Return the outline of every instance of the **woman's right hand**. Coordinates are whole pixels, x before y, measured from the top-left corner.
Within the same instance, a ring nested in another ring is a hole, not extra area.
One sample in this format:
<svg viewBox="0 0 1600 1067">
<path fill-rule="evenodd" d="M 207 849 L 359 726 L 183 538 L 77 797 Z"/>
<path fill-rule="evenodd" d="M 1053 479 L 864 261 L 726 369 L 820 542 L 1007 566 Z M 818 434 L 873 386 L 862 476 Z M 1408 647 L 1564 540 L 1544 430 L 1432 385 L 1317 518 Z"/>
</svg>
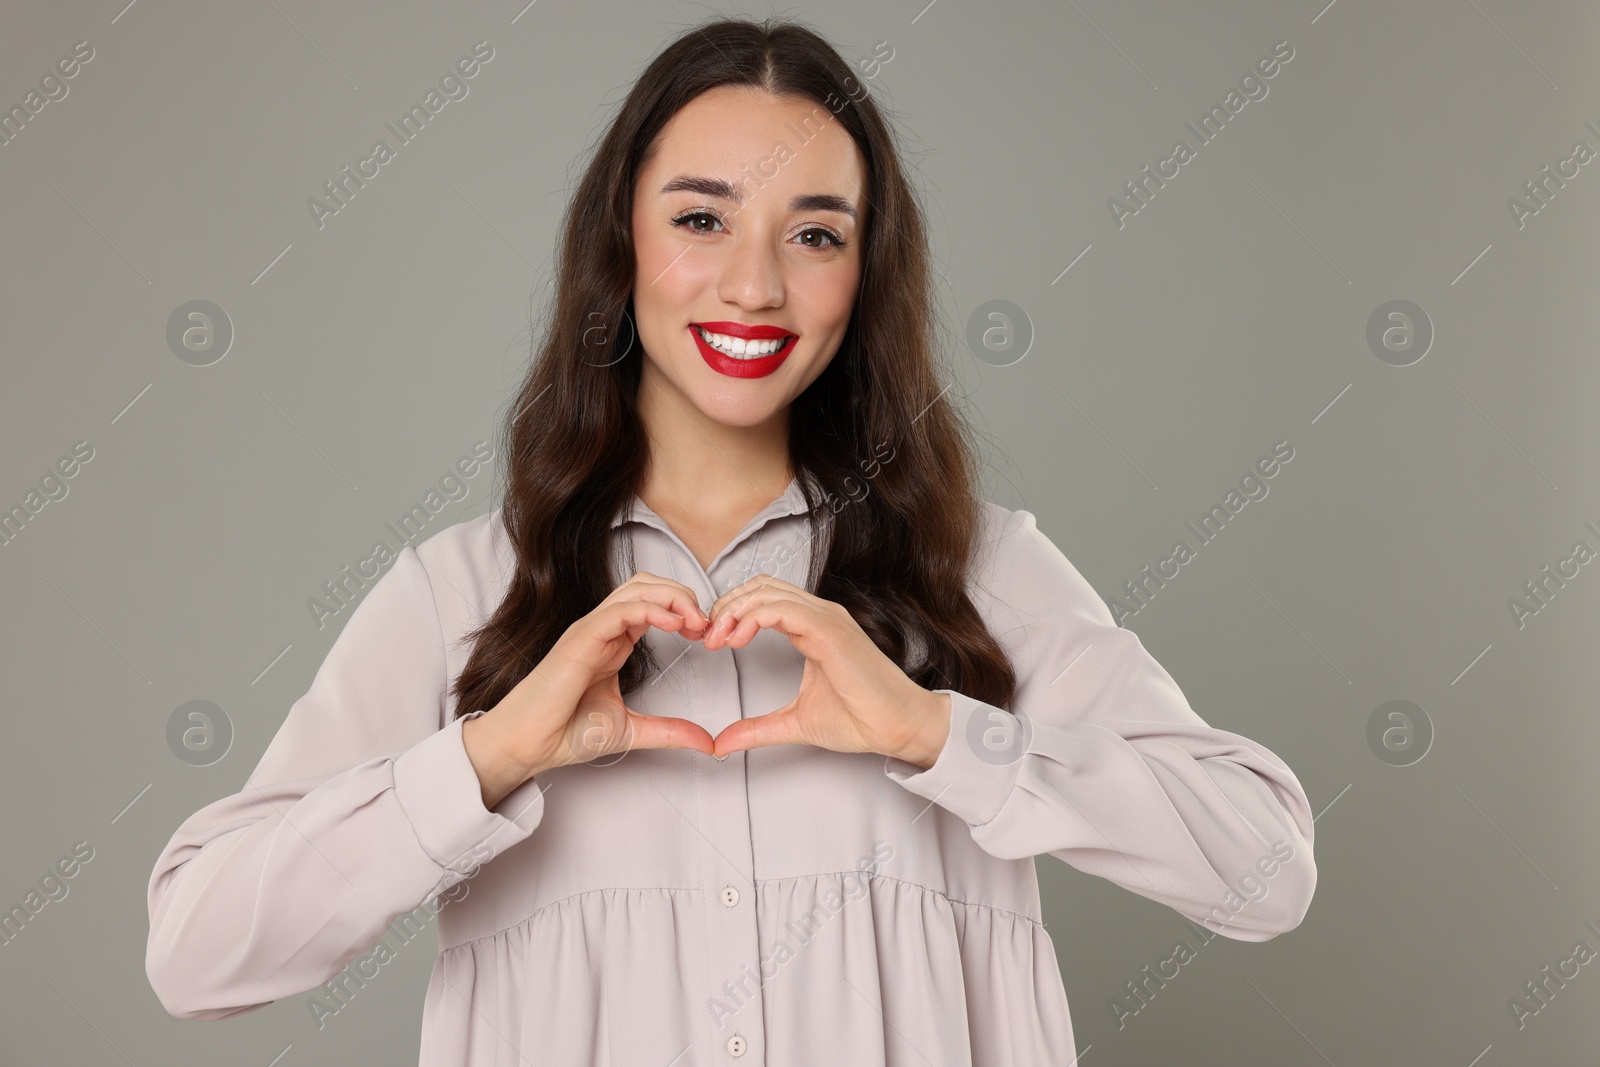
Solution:
<svg viewBox="0 0 1600 1067">
<path fill-rule="evenodd" d="M 481 782 L 485 808 L 493 808 L 507 793 L 542 771 L 633 749 L 686 748 L 714 755 L 713 738 L 702 726 L 684 718 L 640 714 L 624 705 L 617 676 L 639 639 L 650 626 L 679 633 L 689 640 L 701 640 L 709 625 L 693 591 L 681 583 L 641 571 L 615 589 L 589 613 L 573 623 L 556 642 L 544 659 L 487 713 L 463 724 L 463 742 Z"/>
</svg>

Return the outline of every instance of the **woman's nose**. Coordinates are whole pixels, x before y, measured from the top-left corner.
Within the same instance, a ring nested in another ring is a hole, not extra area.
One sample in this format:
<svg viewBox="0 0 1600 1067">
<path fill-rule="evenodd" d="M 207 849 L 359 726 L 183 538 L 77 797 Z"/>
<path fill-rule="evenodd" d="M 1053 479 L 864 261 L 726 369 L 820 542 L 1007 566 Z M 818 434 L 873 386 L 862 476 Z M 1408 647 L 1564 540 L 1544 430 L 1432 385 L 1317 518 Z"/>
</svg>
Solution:
<svg viewBox="0 0 1600 1067">
<path fill-rule="evenodd" d="M 728 303 L 748 308 L 770 307 L 783 302 L 784 284 L 782 263 L 770 240 L 747 236 L 728 250 L 719 282 L 719 296 Z"/>
</svg>

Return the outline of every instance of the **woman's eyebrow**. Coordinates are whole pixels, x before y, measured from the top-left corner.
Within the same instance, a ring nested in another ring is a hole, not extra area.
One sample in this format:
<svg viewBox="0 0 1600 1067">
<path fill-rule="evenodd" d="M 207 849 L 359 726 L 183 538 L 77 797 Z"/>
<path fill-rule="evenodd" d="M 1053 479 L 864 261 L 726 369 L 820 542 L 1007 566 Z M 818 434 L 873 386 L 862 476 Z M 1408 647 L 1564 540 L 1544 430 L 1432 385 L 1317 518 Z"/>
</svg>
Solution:
<svg viewBox="0 0 1600 1067">
<path fill-rule="evenodd" d="M 680 175 L 669 180 L 660 190 L 662 194 L 678 191 L 688 191 L 732 201 L 741 205 L 745 202 L 734 184 L 723 179 L 685 175 Z M 854 221 L 858 221 L 858 214 L 854 206 L 845 198 L 834 194 L 816 193 L 797 195 L 791 199 L 789 206 L 791 211 L 833 211 L 847 215 Z"/>
</svg>

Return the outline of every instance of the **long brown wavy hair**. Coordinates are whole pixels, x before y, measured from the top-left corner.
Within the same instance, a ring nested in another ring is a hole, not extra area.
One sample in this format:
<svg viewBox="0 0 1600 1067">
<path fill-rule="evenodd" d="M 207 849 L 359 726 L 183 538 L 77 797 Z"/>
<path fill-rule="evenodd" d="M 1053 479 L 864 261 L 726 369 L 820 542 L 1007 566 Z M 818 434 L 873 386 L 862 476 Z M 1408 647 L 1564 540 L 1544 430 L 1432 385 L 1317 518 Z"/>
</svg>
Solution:
<svg viewBox="0 0 1600 1067">
<path fill-rule="evenodd" d="M 846 608 L 881 650 L 923 688 L 948 688 L 1005 708 L 1016 687 L 1013 668 L 966 593 L 966 578 L 979 532 L 978 468 L 971 427 L 954 411 L 934 365 L 935 309 L 923 215 L 902 168 L 891 129 L 851 68 L 825 39 L 791 19 L 710 21 L 686 30 L 646 67 L 602 137 L 564 217 L 550 321 L 503 432 L 505 490 L 502 517 L 517 563 L 500 607 L 469 635 L 475 649 L 453 686 L 457 715 L 494 706 L 546 655 L 563 632 L 617 587 L 610 571 L 611 522 L 642 485 L 649 445 L 635 406 L 644 356 L 632 331 L 635 264 L 630 225 L 635 183 L 667 121 L 699 94 L 718 86 L 743 86 L 816 102 L 832 111 L 865 157 L 868 180 L 861 283 L 841 346 L 824 371 L 791 405 L 788 446 L 816 537 L 805 588 Z M 641 640 L 618 674 L 625 695 L 660 668 Z M 631 545 L 624 538 L 624 555 L 633 574 Z"/>
</svg>

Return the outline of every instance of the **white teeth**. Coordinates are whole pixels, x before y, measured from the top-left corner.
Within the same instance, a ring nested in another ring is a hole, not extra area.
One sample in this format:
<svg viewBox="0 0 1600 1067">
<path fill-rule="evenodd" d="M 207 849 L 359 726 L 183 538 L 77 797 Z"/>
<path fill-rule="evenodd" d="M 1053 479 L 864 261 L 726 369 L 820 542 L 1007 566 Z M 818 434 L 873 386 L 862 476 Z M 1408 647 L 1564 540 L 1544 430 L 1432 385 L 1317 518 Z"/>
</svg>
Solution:
<svg viewBox="0 0 1600 1067">
<path fill-rule="evenodd" d="M 772 354 L 779 350 L 787 341 L 783 338 L 764 340 L 750 340 L 708 332 L 704 328 L 697 326 L 695 328 L 706 343 L 720 352 L 733 358 L 752 359 Z"/>
</svg>

